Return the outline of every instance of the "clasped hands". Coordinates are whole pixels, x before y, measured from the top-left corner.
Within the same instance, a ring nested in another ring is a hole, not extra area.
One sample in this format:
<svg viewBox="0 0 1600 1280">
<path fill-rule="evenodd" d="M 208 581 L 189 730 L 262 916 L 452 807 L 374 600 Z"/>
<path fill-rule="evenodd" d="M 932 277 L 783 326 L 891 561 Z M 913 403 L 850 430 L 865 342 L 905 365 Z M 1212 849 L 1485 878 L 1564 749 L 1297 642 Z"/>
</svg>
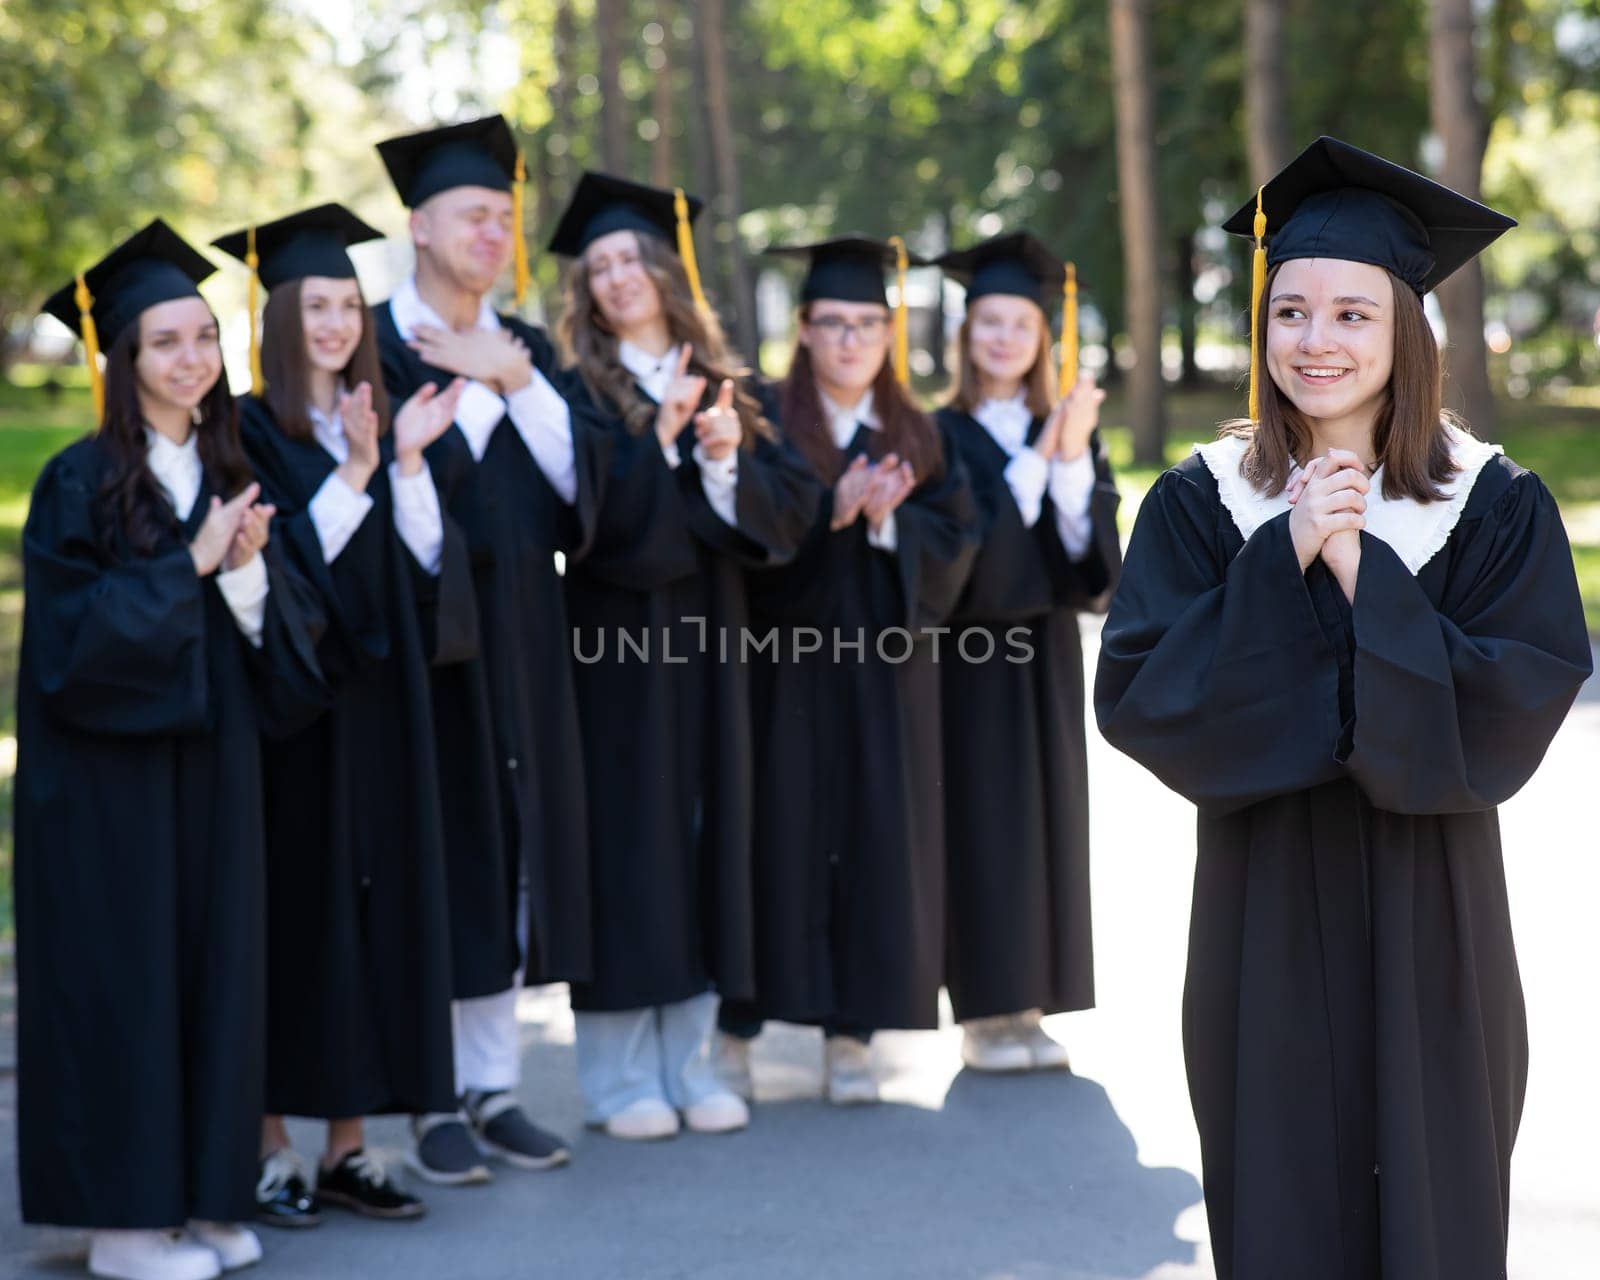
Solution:
<svg viewBox="0 0 1600 1280">
<path fill-rule="evenodd" d="M 1291 507 L 1289 530 L 1302 572 L 1320 557 L 1352 601 L 1361 553 L 1360 532 L 1365 526 L 1366 504 L 1371 482 L 1369 472 L 1358 455 L 1348 450 L 1332 449 L 1325 455 L 1315 458 L 1291 477 L 1285 492 Z"/>
</svg>

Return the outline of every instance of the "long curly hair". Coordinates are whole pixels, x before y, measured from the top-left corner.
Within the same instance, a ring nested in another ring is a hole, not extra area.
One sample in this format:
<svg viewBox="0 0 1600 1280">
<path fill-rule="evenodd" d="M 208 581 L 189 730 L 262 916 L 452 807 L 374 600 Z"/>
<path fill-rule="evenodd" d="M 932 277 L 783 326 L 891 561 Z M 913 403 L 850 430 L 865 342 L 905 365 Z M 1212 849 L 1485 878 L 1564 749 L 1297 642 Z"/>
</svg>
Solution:
<svg viewBox="0 0 1600 1280">
<path fill-rule="evenodd" d="M 96 524 L 103 553 L 114 559 L 125 549 L 143 557 L 154 553 L 164 538 L 174 535 L 180 527 L 175 510 L 148 465 L 148 444 L 139 396 L 136 363 L 139 353 L 138 323 L 121 332 L 108 352 L 105 374 L 105 410 L 96 435 L 106 450 L 109 464 L 96 496 Z M 225 497 L 232 497 L 255 479 L 240 442 L 235 401 L 221 373 L 198 406 L 197 448 L 209 489 Z"/>
<path fill-rule="evenodd" d="M 716 316 L 695 306 L 683 263 L 664 241 L 650 234 L 637 235 L 641 264 L 658 291 L 671 338 L 676 344 L 689 343 L 693 350 L 688 372 L 706 378 L 706 403 L 713 401 L 724 379 L 735 383 L 734 406 L 741 423 L 741 449 L 753 448 L 756 437 L 774 440 L 777 433 L 763 415 L 759 402 L 743 386 L 750 372 L 731 350 Z M 563 311 L 555 329 L 566 363 L 575 367 L 594 401 L 617 412 L 630 434 L 639 435 L 651 429 L 657 409 L 637 393 L 635 376 L 620 361 L 618 337 L 610 329 L 589 284 L 587 263 L 581 256 L 571 262 L 563 275 Z"/>
</svg>

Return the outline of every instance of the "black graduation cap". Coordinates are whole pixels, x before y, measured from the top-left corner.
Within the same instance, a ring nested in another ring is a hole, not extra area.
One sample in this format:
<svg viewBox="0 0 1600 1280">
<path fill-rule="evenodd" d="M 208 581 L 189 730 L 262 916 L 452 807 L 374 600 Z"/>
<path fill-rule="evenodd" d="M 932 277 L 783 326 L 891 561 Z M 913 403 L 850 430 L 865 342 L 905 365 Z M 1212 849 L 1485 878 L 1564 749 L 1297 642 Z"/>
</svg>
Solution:
<svg viewBox="0 0 1600 1280">
<path fill-rule="evenodd" d="M 1422 295 L 1431 290 L 1517 223 L 1512 219 L 1419 174 L 1339 140 L 1325 136 L 1317 139 L 1263 187 L 1259 197 L 1266 220 L 1267 267 L 1295 259 L 1318 257 L 1356 261 L 1387 268 Z M 1252 237 L 1257 204 L 1253 197 L 1223 225 L 1227 232 Z"/>
<path fill-rule="evenodd" d="M 584 171 L 547 245 L 552 253 L 577 258 L 594 240 L 621 229 L 662 237 L 675 247 L 679 244 L 677 202 L 680 191 L 646 185 L 601 172 Z M 704 207 L 700 199 L 685 195 L 684 223 L 691 226 Z"/>
<path fill-rule="evenodd" d="M 345 279 L 357 276 L 346 249 L 351 245 L 382 238 L 381 234 L 338 203 L 329 203 L 253 227 L 257 259 L 257 275 L 268 290 L 287 281 L 313 276 Z M 211 244 L 248 264 L 252 227 L 216 238 Z"/>
<path fill-rule="evenodd" d="M 887 305 L 884 271 L 896 268 L 898 251 L 896 244 L 857 234 L 851 234 L 810 244 L 772 247 L 765 251 L 772 256 L 809 258 L 809 266 L 801 290 L 801 303 L 825 299 Z M 906 266 L 926 266 L 927 260 L 907 252 Z"/>
<path fill-rule="evenodd" d="M 160 303 L 199 294 L 197 285 L 215 272 L 216 267 L 158 217 L 118 246 L 81 276 L 98 346 L 110 347 L 125 328 L 145 310 Z M 55 317 L 89 342 L 91 335 L 85 332 L 77 280 L 59 289 L 44 302 L 43 311 Z"/>
<path fill-rule="evenodd" d="M 403 202 L 413 209 L 441 191 L 462 186 L 476 186 L 510 192 L 517 176 L 518 152 L 514 137 L 504 117 L 497 114 L 469 122 L 427 130 L 378 142 L 377 149 Z"/>
<path fill-rule="evenodd" d="M 965 285 L 967 302 L 992 294 L 1020 295 L 1037 302 L 1047 311 L 1062 294 L 1068 265 L 1028 231 L 1016 231 L 997 236 L 965 249 L 948 251 L 933 261 L 950 276 Z"/>
</svg>

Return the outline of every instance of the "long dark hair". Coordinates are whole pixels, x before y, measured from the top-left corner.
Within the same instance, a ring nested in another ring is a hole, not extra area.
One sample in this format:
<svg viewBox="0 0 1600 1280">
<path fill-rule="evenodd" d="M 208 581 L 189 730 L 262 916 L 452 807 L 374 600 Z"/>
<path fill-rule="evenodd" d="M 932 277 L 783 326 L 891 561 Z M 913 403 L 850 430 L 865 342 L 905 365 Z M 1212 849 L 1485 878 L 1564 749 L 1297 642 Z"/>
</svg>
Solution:
<svg viewBox="0 0 1600 1280">
<path fill-rule="evenodd" d="M 706 378 L 708 401 L 715 397 L 724 379 L 735 383 L 734 407 L 741 422 L 741 448 L 752 448 L 757 435 L 772 441 L 776 434 L 755 398 L 743 388 L 749 373 L 731 350 L 717 318 L 696 308 L 682 261 L 658 236 L 637 234 L 641 265 L 656 287 L 672 341 L 692 345 L 689 373 Z M 620 362 L 618 337 L 611 332 L 589 285 L 587 264 L 580 255 L 567 267 L 563 277 L 563 311 L 555 329 L 566 359 L 576 367 L 592 398 L 619 413 L 628 431 L 636 436 L 649 429 L 657 410 L 637 395 L 634 375 Z"/>
<path fill-rule="evenodd" d="M 1458 470 L 1450 455 L 1447 427 L 1464 428 L 1464 424 L 1442 405 L 1442 358 L 1420 298 L 1409 285 L 1389 272 L 1395 301 L 1393 369 L 1374 428 L 1375 461 L 1384 468 L 1383 495 L 1390 499 L 1408 497 L 1424 503 L 1443 499 L 1441 488 Z M 1268 374 L 1265 348 L 1272 286 L 1281 265 L 1271 270 L 1261 296 L 1258 328 L 1263 348 L 1257 355 L 1262 374 L 1259 386 L 1259 426 L 1243 418 L 1222 424 L 1221 434 L 1242 436 L 1250 441 L 1241 464 L 1242 475 L 1259 491 L 1273 497 L 1285 489 L 1292 459 L 1306 460 L 1313 442 L 1309 423 Z"/>
<path fill-rule="evenodd" d="M 308 409 L 311 381 L 301 306 L 303 277 L 277 284 L 269 293 L 263 310 L 261 362 L 266 385 L 264 398 L 280 430 L 291 439 L 306 441 L 315 437 Z M 390 427 L 390 404 L 383 379 L 373 320 L 363 297 L 361 311 L 362 330 L 358 343 L 341 375 L 344 385 L 350 389 L 365 381 L 371 387 L 372 407 L 378 418 L 378 432 L 381 437 Z"/>
<path fill-rule="evenodd" d="M 179 527 L 175 511 L 149 467 L 145 422 L 139 399 L 136 363 L 139 354 L 138 323 L 134 322 L 120 333 L 108 353 L 104 379 L 105 411 L 97 433 L 109 461 L 96 498 L 96 524 L 103 552 L 114 559 L 124 547 L 139 555 L 149 555 Z M 223 372 L 198 406 L 199 419 L 195 428 L 198 452 L 209 489 L 224 497 L 232 497 L 255 479 L 239 440 L 235 402 Z"/>
<path fill-rule="evenodd" d="M 875 460 L 891 452 L 911 463 L 918 486 L 942 476 L 945 464 L 939 434 L 930 417 L 914 403 L 895 375 L 892 361 L 886 356 L 872 384 L 873 407 L 881 428 L 870 433 L 869 456 Z M 808 346 L 797 341 L 788 372 L 780 386 L 781 419 L 785 434 L 813 468 L 817 475 L 830 485 L 837 482 L 845 466 L 845 453 L 836 445 L 824 413 Z M 802 323 L 809 321 L 809 304 L 799 312 Z"/>
</svg>

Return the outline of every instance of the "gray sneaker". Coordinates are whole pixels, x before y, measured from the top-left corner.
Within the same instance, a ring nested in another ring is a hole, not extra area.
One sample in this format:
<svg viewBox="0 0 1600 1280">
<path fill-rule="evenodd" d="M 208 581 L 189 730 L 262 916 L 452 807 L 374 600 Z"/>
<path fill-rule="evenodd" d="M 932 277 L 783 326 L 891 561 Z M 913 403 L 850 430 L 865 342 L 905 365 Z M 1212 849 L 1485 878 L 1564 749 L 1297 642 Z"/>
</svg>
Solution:
<svg viewBox="0 0 1600 1280">
<path fill-rule="evenodd" d="M 567 1164 L 570 1159 L 570 1151 L 562 1140 L 534 1124 L 521 1108 L 513 1094 L 506 1091 L 477 1092 L 469 1091 L 465 1098 L 465 1110 L 479 1146 L 482 1150 L 516 1167 L 528 1170 L 544 1170 Z"/>
<path fill-rule="evenodd" d="M 406 1156 L 406 1164 L 421 1178 L 437 1185 L 457 1186 L 487 1183 L 493 1177 L 461 1113 L 433 1113 L 412 1118 L 413 1146 Z"/>
</svg>

